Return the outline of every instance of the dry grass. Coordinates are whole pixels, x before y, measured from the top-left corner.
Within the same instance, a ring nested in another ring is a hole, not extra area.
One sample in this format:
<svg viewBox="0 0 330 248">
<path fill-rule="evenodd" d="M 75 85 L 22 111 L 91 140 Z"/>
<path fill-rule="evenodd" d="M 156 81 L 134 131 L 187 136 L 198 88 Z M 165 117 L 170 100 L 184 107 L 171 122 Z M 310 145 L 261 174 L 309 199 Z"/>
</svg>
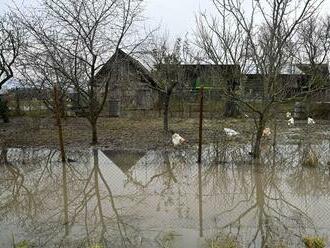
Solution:
<svg viewBox="0 0 330 248">
<path fill-rule="evenodd" d="M 111 148 L 139 149 L 143 150 L 148 149 L 155 149 L 170 145 L 170 135 L 163 132 L 163 121 L 161 117 L 155 118 L 149 118 L 140 116 L 133 118 L 99 118 L 98 125 L 98 131 L 99 145 Z M 32 117 L 17 117 L 11 119 L 11 122 L 7 124 L 0 122 L 0 146 L 3 145 L 14 147 L 30 146 L 37 147 L 58 147 L 58 131 L 53 118 L 49 117 L 40 118 Z M 238 119 L 225 118 L 219 119 L 206 119 L 204 120 L 203 139 L 203 143 L 212 143 L 216 137 L 220 135 L 224 127 L 231 128 L 239 132 L 241 134 L 233 138 L 233 141 L 241 143 L 251 141 L 251 139 L 254 128 L 253 120 L 244 118 Z M 91 129 L 88 122 L 85 118 L 69 117 L 63 121 L 64 138 L 66 146 L 75 147 L 89 147 L 91 140 Z M 189 145 L 195 145 L 198 141 L 198 118 L 170 118 L 170 129 L 176 131 L 187 140 Z M 278 133 L 289 128 L 284 120 L 278 127 Z M 273 124 L 269 124 L 271 129 Z"/>
<path fill-rule="evenodd" d="M 100 118 L 98 122 L 98 133 L 99 143 L 101 146 L 133 148 L 136 149 L 151 149 L 165 146 L 170 144 L 170 139 L 169 134 L 165 134 L 162 129 L 162 118 Z M 18 117 L 12 119 L 9 124 L 0 123 L 0 140 L 8 146 L 13 146 L 17 147 L 26 146 L 40 146 L 53 147 L 57 146 L 58 138 L 57 126 L 52 118 L 48 117 L 44 118 Z M 68 118 L 63 121 L 64 139 L 67 146 L 80 147 L 88 147 L 91 141 L 91 129 L 89 124 L 85 118 Z M 245 120 L 228 119 L 224 120 L 206 120 L 204 122 L 204 143 L 211 142 L 214 130 L 219 130 L 224 127 L 235 127 L 235 129 L 244 129 L 246 133 L 250 132 L 251 123 Z M 197 143 L 198 137 L 198 118 L 193 118 L 181 119 L 173 117 L 170 121 L 170 128 L 179 133 L 187 139 L 189 144 L 193 144 Z"/>
</svg>

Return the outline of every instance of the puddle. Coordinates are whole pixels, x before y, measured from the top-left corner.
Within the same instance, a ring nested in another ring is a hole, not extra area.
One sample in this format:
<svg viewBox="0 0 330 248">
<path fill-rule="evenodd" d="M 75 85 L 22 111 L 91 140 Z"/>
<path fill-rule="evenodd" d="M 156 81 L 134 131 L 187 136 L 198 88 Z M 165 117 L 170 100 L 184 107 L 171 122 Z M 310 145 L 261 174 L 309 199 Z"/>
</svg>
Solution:
<svg viewBox="0 0 330 248">
<path fill-rule="evenodd" d="M 196 149 L 140 152 L 92 150 L 68 151 L 68 156 L 74 162 L 66 164 L 59 163 L 59 153 L 53 150 L 41 149 L 9 149 L 5 152 L 7 162 L 0 167 L 0 247 L 10 247 L 25 239 L 32 247 L 93 247 L 97 244 L 110 247 L 207 247 L 206 243 L 219 237 L 235 239 L 243 247 L 271 247 L 275 244 L 283 244 L 287 247 L 303 247 L 302 238 L 310 235 L 328 238 L 330 234 L 330 169 L 326 162 L 330 160 L 329 140 L 323 140 L 309 144 L 317 152 L 320 163 L 318 167 L 308 169 L 300 164 L 305 144 L 294 144 L 282 143 L 277 146 L 275 154 L 271 145 L 263 147 L 262 165 L 252 164 L 247 154 L 249 145 L 205 146 L 203 152 L 203 165 L 197 166 Z"/>
</svg>

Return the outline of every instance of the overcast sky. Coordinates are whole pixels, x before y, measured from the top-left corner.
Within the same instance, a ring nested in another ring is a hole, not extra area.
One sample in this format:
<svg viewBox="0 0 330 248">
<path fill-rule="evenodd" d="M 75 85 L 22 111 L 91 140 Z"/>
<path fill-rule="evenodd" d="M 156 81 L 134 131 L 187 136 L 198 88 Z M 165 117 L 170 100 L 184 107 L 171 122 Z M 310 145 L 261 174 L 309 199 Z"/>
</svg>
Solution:
<svg viewBox="0 0 330 248">
<path fill-rule="evenodd" d="M 183 36 L 187 32 L 191 32 L 194 27 L 194 21 L 195 15 L 200 9 L 204 10 L 206 9 L 210 9 L 211 5 L 211 0 L 145 0 L 145 16 L 149 21 L 154 26 L 161 24 L 164 29 L 170 30 L 171 35 L 176 36 Z M 6 9 L 8 4 L 11 4 L 12 0 L 0 0 L 0 12 L 2 12 Z M 15 0 L 15 2 L 24 2 L 26 3 L 33 2 L 36 0 Z"/>
<path fill-rule="evenodd" d="M 145 4 L 146 8 L 145 16 L 148 18 L 150 23 L 154 26 L 161 24 L 164 29 L 170 31 L 171 36 L 184 36 L 187 32 L 191 33 L 195 26 L 195 14 L 200 10 L 210 12 L 215 8 L 211 5 L 212 0 L 145 0 Z M 330 0 L 325 0 L 324 4 L 322 8 L 322 14 L 330 14 Z M 8 4 L 10 4 L 12 0 L 0 0 L 0 12 L 3 12 Z M 15 0 L 16 2 L 20 2 L 24 1 L 26 3 L 32 2 L 36 0 Z"/>
<path fill-rule="evenodd" d="M 205 9 L 207 13 L 211 13 L 214 9 L 213 5 L 211 0 L 146 0 L 146 15 L 150 20 L 151 23 L 160 23 L 165 29 L 169 30 L 172 36 L 184 36 L 187 32 L 191 33 L 195 27 L 195 16 L 200 10 L 204 11 Z M 321 15 L 330 14 L 330 0 L 325 0 L 322 6 L 321 11 Z"/>
<path fill-rule="evenodd" d="M 200 10 L 211 9 L 211 0 L 147 0 L 146 5 L 146 15 L 152 23 L 159 23 L 166 29 L 170 31 L 171 35 L 176 36 L 184 36 L 187 32 L 191 33 L 195 26 L 195 14 Z"/>
</svg>

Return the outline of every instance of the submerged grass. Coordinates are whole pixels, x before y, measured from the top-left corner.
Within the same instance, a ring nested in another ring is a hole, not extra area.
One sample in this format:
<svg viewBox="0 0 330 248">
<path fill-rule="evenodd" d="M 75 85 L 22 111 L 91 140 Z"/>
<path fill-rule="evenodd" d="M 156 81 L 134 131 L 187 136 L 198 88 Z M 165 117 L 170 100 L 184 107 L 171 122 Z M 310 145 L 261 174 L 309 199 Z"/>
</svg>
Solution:
<svg viewBox="0 0 330 248">
<path fill-rule="evenodd" d="M 161 237 L 161 238 L 158 239 L 158 244 L 161 246 L 159 247 L 166 248 L 172 248 L 174 244 L 174 240 L 177 235 L 174 231 L 168 231 L 164 233 Z"/>
<path fill-rule="evenodd" d="M 304 243 L 306 248 L 322 248 L 326 247 L 326 243 L 324 238 L 315 236 L 316 237 L 312 236 L 308 236 L 310 237 L 304 237 L 303 240 Z"/>
<path fill-rule="evenodd" d="M 237 248 L 241 247 L 237 239 L 229 235 L 218 234 L 216 237 L 209 239 L 206 240 L 206 247 L 204 248 Z"/>
<path fill-rule="evenodd" d="M 319 163 L 318 157 L 317 156 L 315 152 L 315 151 L 310 148 L 304 155 L 303 161 L 303 165 L 307 167 L 316 167 Z"/>
<path fill-rule="evenodd" d="M 13 246 L 16 248 L 32 248 L 32 244 L 31 246 L 29 242 L 30 241 L 25 240 L 21 241 Z"/>
</svg>

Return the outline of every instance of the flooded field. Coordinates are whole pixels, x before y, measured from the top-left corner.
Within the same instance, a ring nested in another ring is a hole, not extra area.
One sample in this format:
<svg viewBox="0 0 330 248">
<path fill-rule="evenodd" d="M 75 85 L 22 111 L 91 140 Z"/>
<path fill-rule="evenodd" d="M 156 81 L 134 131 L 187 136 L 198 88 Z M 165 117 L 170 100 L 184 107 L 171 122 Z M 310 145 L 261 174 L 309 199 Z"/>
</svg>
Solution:
<svg viewBox="0 0 330 248">
<path fill-rule="evenodd" d="M 318 236 L 327 240 L 330 235 L 330 145 L 328 133 L 322 134 L 323 139 L 303 140 L 291 133 L 286 133 L 275 147 L 266 142 L 263 146 L 263 154 L 260 163 L 252 162 L 248 153 L 250 149 L 249 145 L 226 141 L 204 146 L 202 165 L 197 164 L 197 147 L 191 146 L 186 148 L 144 151 L 119 151 L 99 149 L 73 150 L 68 151 L 69 162 L 65 164 L 60 163 L 58 151 L 43 149 L 20 149 L 10 148 L 2 150 L 0 172 L 0 247 L 11 247 L 15 244 L 24 243 L 31 247 L 207 247 L 221 247 L 216 245 L 232 243 L 238 247 L 304 247 L 303 238 L 310 236 Z M 318 166 L 311 168 L 302 165 L 306 149 L 312 149 L 318 156 Z"/>
</svg>

